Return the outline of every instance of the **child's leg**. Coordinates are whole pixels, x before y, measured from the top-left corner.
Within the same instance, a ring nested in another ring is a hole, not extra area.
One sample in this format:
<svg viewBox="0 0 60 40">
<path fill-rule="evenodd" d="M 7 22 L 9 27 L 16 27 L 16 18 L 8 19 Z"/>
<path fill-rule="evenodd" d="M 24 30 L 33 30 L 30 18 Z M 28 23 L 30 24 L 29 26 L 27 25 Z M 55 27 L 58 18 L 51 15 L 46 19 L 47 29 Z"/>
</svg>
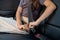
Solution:
<svg viewBox="0 0 60 40">
<path fill-rule="evenodd" d="M 14 21 L 13 18 L 10 18 L 0 17 L 0 32 L 5 32 L 14 33 L 25 34 L 26 34 L 26 32 L 18 29 L 15 19 Z"/>
<path fill-rule="evenodd" d="M 22 16 L 22 21 L 28 24 L 28 17 Z"/>
</svg>

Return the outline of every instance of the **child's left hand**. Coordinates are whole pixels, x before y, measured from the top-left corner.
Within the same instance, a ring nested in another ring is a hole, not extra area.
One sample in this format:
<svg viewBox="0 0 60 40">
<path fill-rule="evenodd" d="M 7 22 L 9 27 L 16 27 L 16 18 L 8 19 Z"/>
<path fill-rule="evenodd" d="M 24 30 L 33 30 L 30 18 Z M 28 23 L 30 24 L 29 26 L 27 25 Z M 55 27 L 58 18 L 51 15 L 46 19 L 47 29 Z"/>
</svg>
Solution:
<svg viewBox="0 0 60 40">
<path fill-rule="evenodd" d="M 33 21 L 35 22 L 30 22 L 29 24 L 29 28 L 33 28 L 38 25 L 37 22 Z"/>
</svg>

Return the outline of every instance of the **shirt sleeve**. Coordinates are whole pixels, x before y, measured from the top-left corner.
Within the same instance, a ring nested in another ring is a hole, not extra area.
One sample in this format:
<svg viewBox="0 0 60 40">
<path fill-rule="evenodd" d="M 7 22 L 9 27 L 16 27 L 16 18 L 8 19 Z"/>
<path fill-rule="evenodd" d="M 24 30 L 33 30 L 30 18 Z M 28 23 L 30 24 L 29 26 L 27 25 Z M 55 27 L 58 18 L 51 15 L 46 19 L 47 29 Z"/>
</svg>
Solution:
<svg viewBox="0 0 60 40">
<path fill-rule="evenodd" d="M 20 0 L 19 6 L 22 7 L 23 3 L 23 0 Z"/>
<path fill-rule="evenodd" d="M 40 4 L 43 5 L 45 0 L 39 0 Z"/>
</svg>

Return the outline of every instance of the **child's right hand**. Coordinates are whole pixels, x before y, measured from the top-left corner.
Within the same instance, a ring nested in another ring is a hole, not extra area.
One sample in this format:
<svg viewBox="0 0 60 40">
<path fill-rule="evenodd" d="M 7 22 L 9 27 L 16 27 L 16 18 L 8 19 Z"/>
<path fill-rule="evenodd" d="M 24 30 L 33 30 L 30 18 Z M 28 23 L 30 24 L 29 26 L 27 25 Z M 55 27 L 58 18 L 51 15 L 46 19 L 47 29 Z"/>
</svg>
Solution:
<svg viewBox="0 0 60 40">
<path fill-rule="evenodd" d="M 18 27 L 20 30 L 29 31 L 29 27 L 28 24 L 23 24 L 25 25 L 19 25 L 19 27 Z"/>
<path fill-rule="evenodd" d="M 28 32 L 29 30 L 30 29 L 28 24 L 24 24 L 25 26 L 24 30 Z"/>
<path fill-rule="evenodd" d="M 20 25 L 17 27 L 21 30 L 24 30 L 25 26 L 26 25 Z"/>
</svg>

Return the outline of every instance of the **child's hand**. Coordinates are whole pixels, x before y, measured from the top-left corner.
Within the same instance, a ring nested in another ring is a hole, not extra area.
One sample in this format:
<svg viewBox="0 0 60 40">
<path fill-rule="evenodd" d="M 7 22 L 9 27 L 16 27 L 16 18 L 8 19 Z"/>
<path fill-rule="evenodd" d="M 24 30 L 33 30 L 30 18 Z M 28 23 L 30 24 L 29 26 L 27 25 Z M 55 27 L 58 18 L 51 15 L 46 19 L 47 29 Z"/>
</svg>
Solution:
<svg viewBox="0 0 60 40">
<path fill-rule="evenodd" d="M 18 27 L 20 30 L 24 30 L 25 26 L 26 25 L 21 25 Z"/>
<path fill-rule="evenodd" d="M 21 25 L 18 27 L 20 30 L 29 31 L 29 27 L 28 24 L 23 24 L 25 25 Z"/>
<path fill-rule="evenodd" d="M 36 22 L 30 22 L 29 24 L 29 28 L 33 28 L 38 25 L 37 24 Z"/>
<path fill-rule="evenodd" d="M 28 24 L 24 24 L 25 26 L 24 30 L 28 32 L 29 31 L 29 27 Z"/>
</svg>

